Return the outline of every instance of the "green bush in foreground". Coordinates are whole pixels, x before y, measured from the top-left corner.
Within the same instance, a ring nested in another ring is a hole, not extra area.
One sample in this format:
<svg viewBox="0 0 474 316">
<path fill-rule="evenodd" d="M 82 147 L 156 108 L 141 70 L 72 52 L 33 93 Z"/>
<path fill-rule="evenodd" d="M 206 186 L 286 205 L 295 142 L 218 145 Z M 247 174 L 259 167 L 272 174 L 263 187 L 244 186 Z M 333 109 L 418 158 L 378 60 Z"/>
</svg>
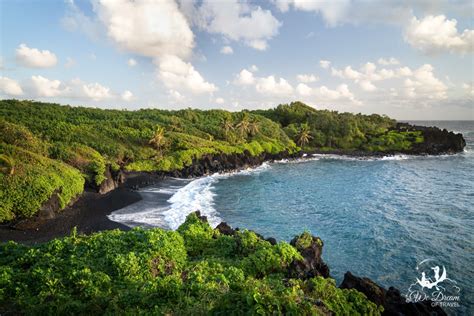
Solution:
<svg viewBox="0 0 474 316">
<path fill-rule="evenodd" d="M 38 246 L 29 247 L 11 242 L 0 245 L 0 314 L 17 313 L 33 315 L 95 314 L 155 314 L 159 315 L 240 314 L 259 314 L 320 315 L 330 311 L 338 315 L 380 315 L 382 310 L 357 291 L 336 288 L 334 280 L 317 277 L 309 280 L 292 279 L 287 277 L 286 272 L 289 265 L 293 260 L 301 259 L 299 252 L 288 244 L 283 242 L 273 245 L 259 238 L 255 233 L 247 231 L 238 232 L 235 236 L 222 235 L 192 214 L 177 231 L 167 231 L 160 229 L 136 229 L 126 232 L 115 230 L 98 233 L 88 236 L 77 236 L 74 231 L 70 237 L 54 240 Z"/>
</svg>

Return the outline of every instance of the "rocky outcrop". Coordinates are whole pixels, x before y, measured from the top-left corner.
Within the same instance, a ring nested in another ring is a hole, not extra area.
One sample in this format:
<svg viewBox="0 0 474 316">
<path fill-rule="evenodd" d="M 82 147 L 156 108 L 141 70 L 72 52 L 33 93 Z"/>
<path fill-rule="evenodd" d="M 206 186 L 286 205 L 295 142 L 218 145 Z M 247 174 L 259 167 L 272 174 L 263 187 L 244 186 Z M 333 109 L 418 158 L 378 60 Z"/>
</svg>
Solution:
<svg viewBox="0 0 474 316">
<path fill-rule="evenodd" d="M 339 288 L 354 289 L 365 294 L 369 300 L 384 307 L 383 315 L 391 316 L 406 315 L 420 315 L 441 316 L 447 314 L 438 306 L 431 306 L 431 301 L 425 301 L 414 303 L 407 303 L 404 297 L 402 297 L 399 290 L 391 287 L 387 290 L 377 284 L 368 278 L 362 278 L 355 276 L 350 272 L 348 272 L 344 275 L 344 279 Z"/>
<path fill-rule="evenodd" d="M 302 279 L 308 279 L 316 276 L 329 277 L 329 268 L 325 262 L 321 259 L 323 244 L 322 240 L 318 237 L 314 237 L 307 233 L 303 233 L 303 234 L 292 239 L 290 243 L 293 246 L 298 250 L 303 258 L 302 260 L 296 260 L 291 263 L 288 272 L 289 276 Z"/>
<path fill-rule="evenodd" d="M 121 184 L 125 182 L 125 177 L 122 171 L 120 170 L 116 172 L 113 171 L 110 166 L 108 166 L 104 175 L 106 178 L 100 185 L 97 189 L 97 192 L 101 194 L 105 194 L 117 188 Z"/>
<path fill-rule="evenodd" d="M 411 125 L 407 123 L 398 123 L 393 130 L 402 131 L 419 131 L 423 134 L 424 142 L 413 144 L 412 148 L 404 153 L 410 154 L 429 155 L 450 154 L 462 152 L 466 144 L 462 134 L 449 131 L 435 127 L 431 127 Z"/>
<path fill-rule="evenodd" d="M 219 172 L 227 172 L 258 166 L 264 162 L 277 160 L 301 157 L 301 153 L 290 154 L 287 150 L 276 154 L 263 153 L 254 157 L 247 151 L 244 152 L 239 154 L 209 154 L 193 160 L 191 165 L 185 167 L 181 170 L 176 170 L 163 173 L 164 176 L 169 176 L 181 178 L 189 178 L 198 177 Z"/>
</svg>

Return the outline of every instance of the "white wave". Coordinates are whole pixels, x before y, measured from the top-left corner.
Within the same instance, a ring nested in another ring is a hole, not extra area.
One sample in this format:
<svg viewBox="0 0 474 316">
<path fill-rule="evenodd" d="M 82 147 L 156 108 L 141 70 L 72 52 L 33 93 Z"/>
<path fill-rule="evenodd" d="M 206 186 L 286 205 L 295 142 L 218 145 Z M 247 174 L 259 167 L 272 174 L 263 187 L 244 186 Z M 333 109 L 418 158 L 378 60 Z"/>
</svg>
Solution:
<svg viewBox="0 0 474 316">
<path fill-rule="evenodd" d="M 146 187 L 138 191 L 142 196 L 143 200 L 116 211 L 108 216 L 109 219 L 126 225 L 131 227 L 140 226 L 147 226 L 169 228 L 175 230 L 184 222 L 187 216 L 191 213 L 199 210 L 201 214 L 207 217 L 210 225 L 214 227 L 218 225 L 221 221 L 217 212 L 214 207 L 214 184 L 221 179 L 227 178 L 231 176 L 244 176 L 257 173 L 257 174 L 271 168 L 270 164 L 265 162 L 256 168 L 249 168 L 227 173 L 218 173 L 192 180 L 184 179 L 188 183 L 181 185 L 170 185 L 162 187 Z M 171 196 L 167 200 L 163 200 L 163 195 L 165 195 Z"/>
</svg>

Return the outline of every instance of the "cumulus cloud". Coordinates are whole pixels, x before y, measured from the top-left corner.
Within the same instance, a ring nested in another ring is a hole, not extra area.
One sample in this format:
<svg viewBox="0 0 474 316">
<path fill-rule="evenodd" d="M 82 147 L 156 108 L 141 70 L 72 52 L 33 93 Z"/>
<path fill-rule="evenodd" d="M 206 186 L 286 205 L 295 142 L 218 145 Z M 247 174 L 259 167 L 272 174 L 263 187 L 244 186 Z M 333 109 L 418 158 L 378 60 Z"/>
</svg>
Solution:
<svg viewBox="0 0 474 316">
<path fill-rule="evenodd" d="M 268 46 L 268 41 L 278 34 L 278 29 L 282 25 L 272 14 L 270 10 L 264 10 L 259 6 L 251 5 L 248 3 L 235 0 L 225 1 L 220 1 L 204 0 L 200 6 L 194 6 L 186 1 L 181 1 L 181 5 L 183 9 L 187 14 L 189 19 L 200 28 L 210 33 L 219 34 L 223 35 L 227 40 L 240 41 L 253 48 L 259 50 L 266 50 Z"/>
<path fill-rule="evenodd" d="M 220 51 L 220 53 L 228 55 L 231 54 L 233 54 L 233 50 L 232 47 L 228 46 L 223 46 Z"/>
<path fill-rule="evenodd" d="M 23 95 L 23 91 L 21 86 L 20 85 L 16 80 L 1 76 L 0 77 L 0 93 L 12 96 L 16 96 Z"/>
<path fill-rule="evenodd" d="M 171 88 L 168 92 L 168 98 L 173 102 L 178 102 L 180 103 L 185 101 L 186 99 L 186 97 L 177 91 L 172 89 Z"/>
<path fill-rule="evenodd" d="M 137 65 L 137 61 L 135 59 L 131 58 L 127 61 L 128 66 L 133 67 Z"/>
<path fill-rule="evenodd" d="M 433 74 L 434 69 L 432 65 L 426 64 L 413 71 L 412 77 L 405 79 L 404 83 L 406 95 L 411 98 L 415 98 L 417 97 L 431 99 L 446 99 L 448 87 L 442 81 L 435 77 L 434 72 Z"/>
<path fill-rule="evenodd" d="M 321 67 L 325 69 L 328 69 L 330 67 L 331 63 L 330 61 L 326 60 L 320 60 L 320 62 L 319 62 Z"/>
<path fill-rule="evenodd" d="M 57 63 L 57 59 L 56 55 L 48 50 L 41 50 L 34 48 L 30 48 L 25 44 L 21 43 L 16 50 L 16 59 L 18 63 L 26 67 L 37 68 L 46 68 L 55 66 Z"/>
<path fill-rule="evenodd" d="M 333 67 L 331 69 L 331 74 L 339 78 L 352 80 L 356 83 L 365 91 L 369 92 L 377 90 L 377 89 L 373 82 L 385 80 L 397 77 L 397 72 L 391 69 L 387 69 L 383 68 L 377 71 L 377 67 L 373 62 L 368 62 L 362 66 L 361 66 L 359 70 L 355 70 L 349 65 L 342 69 L 338 69 Z M 400 72 L 406 71 L 408 69 L 401 69 Z"/>
<path fill-rule="evenodd" d="M 306 97 L 310 97 L 318 102 L 325 103 L 330 103 L 336 101 L 348 101 L 355 105 L 360 105 L 363 103 L 356 99 L 354 95 L 349 89 L 348 84 L 343 84 L 339 85 L 336 89 L 331 89 L 325 86 L 324 85 L 316 88 L 312 88 L 307 85 L 303 83 L 299 83 L 297 87 L 297 91 L 301 96 Z"/>
<path fill-rule="evenodd" d="M 204 80 L 204 79 L 195 69 L 190 63 L 184 61 L 176 56 L 170 55 L 168 56 L 164 56 L 159 60 L 158 69 L 158 75 L 166 87 L 174 90 L 178 90 L 183 88 L 193 93 L 199 94 L 204 93 L 211 93 L 217 90 L 216 86 Z"/>
<path fill-rule="evenodd" d="M 31 86 L 35 95 L 41 97 L 55 97 L 66 94 L 66 93 L 70 92 L 70 88 L 64 85 L 58 80 L 51 80 L 39 75 L 37 76 L 31 76 Z"/>
<path fill-rule="evenodd" d="M 255 79 L 253 73 L 246 69 L 244 69 L 240 71 L 240 72 L 236 77 L 234 81 L 235 84 L 240 85 L 250 85 L 254 83 L 255 81 Z"/>
<path fill-rule="evenodd" d="M 133 100 L 134 96 L 132 92 L 128 90 L 125 90 L 121 95 L 122 100 L 129 102 L 129 101 Z"/>
<path fill-rule="evenodd" d="M 297 80 L 302 83 L 309 83 L 314 82 L 320 79 L 316 76 L 312 74 L 300 74 L 298 75 L 297 76 Z"/>
<path fill-rule="evenodd" d="M 99 19 L 105 27 L 108 35 L 119 47 L 128 51 L 144 56 L 155 58 L 167 55 L 173 55 L 183 58 L 187 58 L 191 55 L 194 44 L 194 35 L 185 17 L 179 9 L 175 1 L 169 0 L 156 1 L 140 0 L 134 1 L 120 0 L 93 1 L 94 10 L 97 14 Z"/>
<path fill-rule="evenodd" d="M 293 88 L 288 82 L 288 81 L 283 78 L 276 78 L 273 76 L 267 76 L 269 77 L 258 78 L 256 85 L 256 91 L 262 94 L 283 96 L 291 94 L 293 92 Z"/>
<path fill-rule="evenodd" d="M 215 102 L 218 104 L 224 104 L 225 102 L 225 100 L 223 98 L 219 97 L 215 99 Z"/>
<path fill-rule="evenodd" d="M 157 67 L 158 77 L 165 87 L 176 92 L 185 90 L 189 92 L 200 94 L 205 92 L 210 93 L 218 89 L 215 85 L 206 81 L 188 60 L 191 56 L 195 45 L 193 33 L 187 19 L 176 2 L 172 0 L 153 1 L 145 0 L 132 1 L 128 0 L 105 0 L 93 2 L 93 6 L 99 20 L 104 26 L 110 39 L 120 48 L 132 53 L 151 58 Z M 129 61 L 129 65 L 134 63 Z"/>
<path fill-rule="evenodd" d="M 111 93 L 110 88 L 100 85 L 102 84 L 96 83 L 89 83 L 91 84 L 86 84 L 82 86 L 84 94 L 89 98 L 95 101 L 100 101 L 106 99 L 112 98 L 112 94 Z"/>
<path fill-rule="evenodd" d="M 405 30 L 405 40 L 411 45 L 417 49 L 425 53 L 436 53 L 446 51 L 457 53 L 469 53 L 474 51 L 473 47 L 474 39 L 474 30 L 465 29 L 462 33 L 458 32 L 457 27 L 457 22 L 455 19 L 449 20 L 444 15 L 432 16 L 434 15 L 429 15 L 419 20 L 414 16 Z"/>
</svg>

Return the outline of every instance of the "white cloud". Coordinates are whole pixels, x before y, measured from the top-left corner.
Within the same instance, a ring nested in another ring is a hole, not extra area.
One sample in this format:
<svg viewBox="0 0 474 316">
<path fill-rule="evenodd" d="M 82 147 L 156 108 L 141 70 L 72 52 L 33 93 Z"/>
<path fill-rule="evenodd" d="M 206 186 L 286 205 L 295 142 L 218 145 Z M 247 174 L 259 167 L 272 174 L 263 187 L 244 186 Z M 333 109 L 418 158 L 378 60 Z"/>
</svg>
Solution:
<svg viewBox="0 0 474 316">
<path fill-rule="evenodd" d="M 434 76 L 434 69 L 430 64 L 426 64 L 413 71 L 413 76 L 409 78 L 405 79 L 404 83 L 406 95 L 411 98 L 417 97 L 431 99 L 447 99 L 447 87 L 444 83 Z"/>
<path fill-rule="evenodd" d="M 243 69 L 236 77 L 234 81 L 235 84 L 240 85 L 250 85 L 254 83 L 255 81 L 255 79 L 252 72 L 248 71 L 247 69 Z"/>
<path fill-rule="evenodd" d="M 135 59 L 131 58 L 127 61 L 128 66 L 133 67 L 137 65 L 137 61 Z"/>
<path fill-rule="evenodd" d="M 397 65 L 401 63 L 395 58 L 393 57 L 388 58 L 390 59 L 379 58 L 377 62 L 378 62 L 378 64 L 385 66 L 393 65 Z"/>
<path fill-rule="evenodd" d="M 16 50 L 16 59 L 18 63 L 26 67 L 37 68 L 46 68 L 55 66 L 57 63 L 57 59 L 56 55 L 48 50 L 39 50 L 35 48 L 30 48 L 25 44 L 21 43 Z"/>
<path fill-rule="evenodd" d="M 33 91 L 37 96 L 42 97 L 54 97 L 62 95 L 70 91 L 70 89 L 64 85 L 58 80 L 51 80 L 39 75 L 37 76 L 31 76 L 31 83 Z"/>
<path fill-rule="evenodd" d="M 377 67 L 373 62 L 368 62 L 357 70 L 353 69 L 350 65 L 345 67 L 344 69 L 339 69 L 332 67 L 331 72 L 332 75 L 343 79 L 347 79 L 352 80 L 356 83 L 360 85 L 361 89 L 365 91 L 369 92 L 377 90 L 376 86 L 372 83 L 375 81 L 379 81 L 391 79 L 397 77 L 399 73 L 406 73 L 410 71 L 410 69 L 406 67 L 397 69 L 397 72 L 391 69 L 387 69 L 383 68 L 377 71 Z"/>
<path fill-rule="evenodd" d="M 273 76 L 266 77 L 260 78 L 257 80 L 256 88 L 257 92 L 262 94 L 273 95 L 290 95 L 293 91 L 293 87 L 283 78 L 279 78 L 277 79 Z"/>
<path fill-rule="evenodd" d="M 23 91 L 20 85 L 16 80 L 5 77 L 0 76 L 0 92 L 1 92 L 8 95 L 14 96 L 18 96 L 23 94 Z"/>
<path fill-rule="evenodd" d="M 228 46 L 223 46 L 220 51 L 220 53 L 228 55 L 231 54 L 233 54 L 233 50 L 232 47 Z"/>
<path fill-rule="evenodd" d="M 242 41 L 247 45 L 258 50 L 264 50 L 268 47 L 266 42 L 278 34 L 278 30 L 281 24 L 272 14 L 270 10 L 265 10 L 258 6 L 251 5 L 248 3 L 235 0 L 223 1 L 204 0 L 199 7 L 194 7 L 185 1 L 181 1 L 181 5 L 187 13 L 189 19 L 200 28 L 210 33 L 221 34 L 227 39 L 235 41 Z"/>
<path fill-rule="evenodd" d="M 313 93 L 313 89 L 309 87 L 309 86 L 304 83 L 299 83 L 296 88 L 297 93 L 303 96 L 309 96 Z"/>
<path fill-rule="evenodd" d="M 95 101 L 100 101 L 106 99 L 112 98 L 112 94 L 111 93 L 110 88 L 100 85 L 102 84 L 96 83 L 89 83 L 91 84 L 86 84 L 82 86 L 83 91 L 85 95 L 86 96 L 91 99 Z"/>
<path fill-rule="evenodd" d="M 175 90 L 184 89 L 196 94 L 205 93 L 212 93 L 218 89 L 215 85 L 205 81 L 203 77 L 195 69 L 191 64 L 184 61 L 178 57 L 170 55 L 171 56 L 163 56 L 160 60 L 158 66 L 158 75 L 159 77 L 167 88 Z"/>
<path fill-rule="evenodd" d="M 320 60 L 320 62 L 319 62 L 321 67 L 325 69 L 328 69 L 330 67 L 331 63 L 330 61 L 326 60 Z"/>
<path fill-rule="evenodd" d="M 434 15 L 429 15 L 420 20 L 415 17 L 412 18 L 411 21 L 405 30 L 405 40 L 411 45 L 422 52 L 429 53 L 435 53 L 444 51 L 448 51 L 458 53 L 466 53 L 473 52 L 474 30 L 465 29 L 462 33 L 459 33 L 457 29 L 457 22 L 455 19 L 449 20 L 444 15 L 432 16 Z"/>
<path fill-rule="evenodd" d="M 345 17 L 349 10 L 350 0 L 324 1 L 285 0 L 275 0 L 276 5 L 282 12 L 286 12 L 292 7 L 296 10 L 306 11 L 310 11 L 320 13 L 328 24 L 332 26 L 336 25 Z"/>
<path fill-rule="evenodd" d="M 397 76 L 402 77 L 407 76 L 411 76 L 413 74 L 410 68 L 405 66 L 405 67 L 398 68 L 396 71 Z"/>
<path fill-rule="evenodd" d="M 357 100 L 346 84 L 341 84 L 335 89 L 331 89 L 325 86 L 324 85 L 316 88 L 312 88 L 307 85 L 303 83 L 299 83 L 296 89 L 298 94 L 304 97 L 311 97 L 312 101 L 314 99 L 318 102 L 327 103 L 331 103 L 335 101 L 345 102 L 349 101 L 355 105 L 360 105 L 363 103 L 361 101 Z"/>
<path fill-rule="evenodd" d="M 252 65 L 250 68 L 250 71 L 253 72 L 257 72 L 259 69 L 256 65 Z"/>
<path fill-rule="evenodd" d="M 132 92 L 128 90 L 125 90 L 121 95 L 122 100 L 127 101 L 127 102 L 131 101 L 134 97 Z"/>
<path fill-rule="evenodd" d="M 169 0 L 154 1 L 142 0 L 133 1 L 121 0 L 106 1 L 93 1 L 94 10 L 105 27 L 107 31 L 107 35 L 121 48 L 134 53 L 154 58 L 161 57 L 167 55 L 173 55 L 182 58 L 187 58 L 191 55 L 194 44 L 194 35 L 185 17 L 179 9 L 175 1 Z"/>
<path fill-rule="evenodd" d="M 217 104 L 224 104 L 225 102 L 225 100 L 223 98 L 219 97 L 220 98 L 216 98 L 215 101 Z"/>
<path fill-rule="evenodd" d="M 300 74 L 298 75 L 297 76 L 297 80 L 302 83 L 309 83 L 314 82 L 320 79 L 316 76 L 312 74 Z"/>
<path fill-rule="evenodd" d="M 377 89 L 375 85 L 372 84 L 372 82 L 366 80 L 362 80 L 360 83 L 360 87 L 365 91 L 375 91 Z"/>
<path fill-rule="evenodd" d="M 182 95 L 182 94 L 175 90 L 171 89 L 168 91 L 168 95 L 169 99 L 173 101 L 174 102 L 180 102 L 180 103 L 185 101 L 186 99 L 186 97 Z"/>
</svg>

